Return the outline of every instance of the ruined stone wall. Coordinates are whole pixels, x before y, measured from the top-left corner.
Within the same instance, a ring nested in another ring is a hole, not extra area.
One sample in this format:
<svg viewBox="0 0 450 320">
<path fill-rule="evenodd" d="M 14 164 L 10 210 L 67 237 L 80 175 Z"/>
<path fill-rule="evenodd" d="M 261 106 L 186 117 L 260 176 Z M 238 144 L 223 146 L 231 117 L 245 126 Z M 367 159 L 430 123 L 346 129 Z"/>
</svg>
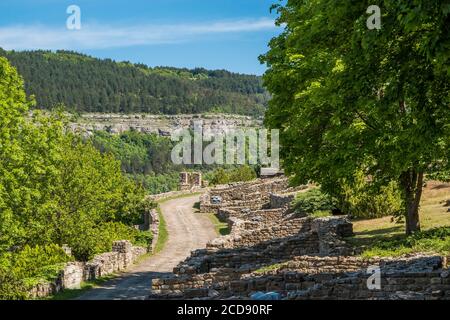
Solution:
<svg viewBox="0 0 450 320">
<path fill-rule="evenodd" d="M 127 240 L 117 241 L 113 243 L 113 251 L 96 255 L 91 261 L 85 262 L 71 262 L 67 263 L 56 279 L 52 282 L 41 283 L 37 285 L 30 290 L 30 294 L 31 298 L 43 298 L 65 289 L 79 289 L 82 282 L 92 280 L 120 271 L 124 270 L 131 266 L 139 257 L 148 252 L 146 248 L 134 246 Z"/>
<path fill-rule="evenodd" d="M 261 271 L 247 273 L 243 270 L 229 268 L 218 269 L 208 273 L 191 275 L 183 274 L 172 278 L 158 279 L 153 282 L 152 291 L 153 297 L 177 298 L 204 298 L 208 299 L 233 297 L 243 299 L 248 298 L 250 294 L 259 291 L 270 291 L 279 292 L 284 297 L 290 299 L 384 299 L 399 298 L 450 299 L 450 282 L 449 269 L 443 268 L 442 257 L 436 256 L 425 256 L 383 259 L 364 259 L 356 257 L 333 257 L 299 256 L 273 270 Z M 373 265 L 379 265 L 381 269 L 381 290 L 369 290 L 367 286 L 367 267 Z"/>
<path fill-rule="evenodd" d="M 290 205 L 291 203 L 295 198 L 295 193 L 285 194 L 270 193 L 270 208 L 274 209 L 278 208 L 282 208 Z"/>
<path fill-rule="evenodd" d="M 202 195 L 200 203 L 200 212 L 216 212 L 219 208 L 236 207 L 243 207 L 253 209 L 261 209 L 263 205 L 270 203 L 270 193 L 274 193 L 288 188 L 288 179 L 283 177 L 284 178 L 279 178 L 267 180 L 258 179 L 251 182 L 239 183 L 223 186 L 221 186 L 211 189 L 208 194 Z M 214 196 L 218 196 L 222 198 L 222 204 L 211 204 L 210 199 Z"/>
<path fill-rule="evenodd" d="M 254 210 L 247 208 L 220 208 L 217 213 L 218 218 L 223 221 L 227 221 L 232 218 L 236 218 L 242 220 L 257 222 L 261 225 L 265 224 L 274 223 L 278 222 L 282 220 L 286 217 L 286 210 L 283 208 L 278 209 Z"/>
<path fill-rule="evenodd" d="M 254 246 L 260 243 L 278 238 L 286 238 L 297 234 L 302 231 L 308 230 L 311 228 L 310 224 L 311 220 L 307 218 L 301 218 L 297 219 L 287 219 L 282 221 L 282 223 L 269 225 L 258 229 L 245 230 L 237 234 L 233 232 L 229 235 L 215 239 L 207 244 L 207 248 L 225 248 L 248 247 Z"/>
<path fill-rule="evenodd" d="M 224 267 L 239 268 L 251 265 L 253 269 L 259 268 L 260 266 L 287 260 L 300 255 L 315 255 L 344 254 L 348 252 L 349 248 L 342 245 L 339 239 L 344 236 L 348 236 L 352 229 L 339 230 L 343 225 L 347 225 L 348 221 L 344 218 L 329 218 L 330 222 L 327 224 L 322 221 L 318 223 L 313 218 L 304 218 L 300 219 L 294 219 L 296 226 L 296 232 L 291 233 L 289 229 L 279 229 L 283 236 L 277 237 L 271 237 L 268 235 L 272 232 L 270 228 L 262 228 L 260 233 L 255 232 L 255 230 L 246 230 L 233 233 L 228 237 L 222 237 L 213 241 L 208 244 L 207 249 L 194 251 L 186 260 L 182 262 L 174 269 L 174 273 L 199 273 L 210 272 L 211 269 Z M 322 239 L 318 236 L 325 233 L 324 228 L 329 234 L 334 234 L 336 246 L 329 245 L 327 246 L 321 245 L 322 240 L 327 242 L 331 239 L 328 236 Z M 250 237 L 252 245 L 248 245 Z M 249 236 L 241 238 L 242 234 Z M 244 229 L 247 227 L 239 227 Z"/>
<path fill-rule="evenodd" d="M 200 172 L 180 172 L 179 190 L 183 191 L 187 191 L 201 188 L 202 186 L 202 173 Z"/>
<path fill-rule="evenodd" d="M 299 290 L 294 290 L 288 293 L 288 299 L 302 300 L 309 299 L 372 299 L 376 300 L 381 299 L 392 299 L 399 300 L 404 299 L 435 300 L 439 299 L 446 300 L 450 300 L 450 270 L 442 265 L 443 257 L 431 256 L 429 257 L 424 256 L 420 257 L 406 258 L 372 261 L 372 264 L 380 266 L 381 270 L 380 276 L 381 282 L 381 289 L 369 289 L 367 285 L 368 274 L 365 268 L 356 272 L 343 274 L 341 277 L 333 277 L 325 281 L 318 282 L 313 286 Z"/>
</svg>

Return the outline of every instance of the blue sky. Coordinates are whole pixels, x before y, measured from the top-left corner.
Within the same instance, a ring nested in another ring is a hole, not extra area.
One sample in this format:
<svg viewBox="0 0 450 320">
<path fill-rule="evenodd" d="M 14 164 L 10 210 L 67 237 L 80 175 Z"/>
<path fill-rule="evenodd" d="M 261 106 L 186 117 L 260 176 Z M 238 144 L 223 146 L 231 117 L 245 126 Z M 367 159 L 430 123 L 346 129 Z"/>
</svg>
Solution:
<svg viewBox="0 0 450 320">
<path fill-rule="evenodd" d="M 98 57 L 144 63 L 151 66 L 202 67 L 213 69 L 223 69 L 244 73 L 262 74 L 266 67 L 259 64 L 257 57 L 267 51 L 267 42 L 281 31 L 274 23 L 275 13 L 270 13 L 269 7 L 279 0 L 119 0 L 1 0 L 0 5 L 0 47 L 17 50 L 40 49 L 70 49 Z M 66 12 L 67 7 L 73 4 L 81 8 L 81 30 L 67 30 L 66 21 L 69 16 Z"/>
</svg>

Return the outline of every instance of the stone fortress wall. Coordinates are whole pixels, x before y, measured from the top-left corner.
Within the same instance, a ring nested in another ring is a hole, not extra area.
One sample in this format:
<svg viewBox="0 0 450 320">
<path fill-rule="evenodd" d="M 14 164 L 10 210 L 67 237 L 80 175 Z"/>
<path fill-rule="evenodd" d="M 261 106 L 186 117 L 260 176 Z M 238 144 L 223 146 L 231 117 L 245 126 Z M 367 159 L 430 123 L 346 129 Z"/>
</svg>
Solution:
<svg viewBox="0 0 450 320">
<path fill-rule="evenodd" d="M 125 270 L 136 262 L 139 257 L 147 253 L 148 249 L 143 247 L 133 246 L 128 240 L 114 241 L 112 248 L 112 252 L 108 252 L 96 255 L 93 259 L 87 262 L 71 262 L 67 263 L 53 282 L 43 282 L 38 284 L 31 289 L 30 294 L 31 298 L 43 298 L 57 293 L 65 289 L 79 289 L 82 282 L 94 280 L 116 272 Z"/>
<path fill-rule="evenodd" d="M 258 291 L 272 291 L 280 293 L 285 299 L 396 299 L 416 298 L 425 299 L 450 299 L 450 278 L 446 257 L 420 255 L 390 259 L 365 259 L 355 256 L 352 248 L 342 239 L 352 235 L 352 224 L 345 216 L 322 218 L 299 217 L 291 211 L 289 206 L 296 192 L 300 192 L 307 187 L 289 188 L 285 178 L 277 178 L 236 184 L 211 189 L 209 193 L 201 197 L 200 212 L 216 212 L 220 219 L 227 221 L 231 230 L 229 235 L 220 237 L 208 243 L 206 248 L 192 252 L 191 256 L 174 268 L 173 275 L 153 280 L 151 299 L 248 299 L 251 294 Z M 367 286 L 367 267 L 373 265 L 381 266 L 382 290 L 369 290 Z M 211 197 L 216 195 L 222 197 L 222 203 L 214 205 L 210 203 Z"/>
</svg>

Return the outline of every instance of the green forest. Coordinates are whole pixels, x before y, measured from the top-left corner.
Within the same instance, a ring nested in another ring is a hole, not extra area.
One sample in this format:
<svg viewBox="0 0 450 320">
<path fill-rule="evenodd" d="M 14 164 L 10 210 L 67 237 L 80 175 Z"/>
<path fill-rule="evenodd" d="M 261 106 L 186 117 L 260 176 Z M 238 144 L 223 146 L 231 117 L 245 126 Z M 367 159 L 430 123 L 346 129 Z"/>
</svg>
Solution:
<svg viewBox="0 0 450 320">
<path fill-rule="evenodd" d="M 50 109 L 62 102 L 70 111 L 77 112 L 149 113 L 156 114 L 195 114 L 209 112 L 215 112 L 248 115 L 259 117 L 263 115 L 270 97 L 263 87 L 261 77 L 233 73 L 223 70 L 212 71 L 201 68 L 191 70 L 163 67 L 151 68 L 143 64 L 133 64 L 129 62 L 118 62 L 108 59 L 102 60 L 74 52 L 66 51 L 53 52 L 49 51 L 6 51 L 0 48 L 0 55 L 7 58 L 25 80 L 25 90 L 28 95 L 34 95 L 39 109 Z"/>
</svg>

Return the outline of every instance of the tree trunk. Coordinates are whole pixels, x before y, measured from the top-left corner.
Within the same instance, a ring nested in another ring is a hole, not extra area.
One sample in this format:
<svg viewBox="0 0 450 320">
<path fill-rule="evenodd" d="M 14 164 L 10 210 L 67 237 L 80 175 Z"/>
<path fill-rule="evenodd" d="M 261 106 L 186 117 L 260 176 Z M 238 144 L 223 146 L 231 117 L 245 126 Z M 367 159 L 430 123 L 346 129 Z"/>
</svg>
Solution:
<svg viewBox="0 0 450 320">
<path fill-rule="evenodd" d="M 410 169 L 401 175 L 401 185 L 403 190 L 405 205 L 406 230 L 406 234 L 409 235 L 420 230 L 419 210 L 423 187 L 423 172 L 418 172 L 414 169 Z"/>
</svg>

